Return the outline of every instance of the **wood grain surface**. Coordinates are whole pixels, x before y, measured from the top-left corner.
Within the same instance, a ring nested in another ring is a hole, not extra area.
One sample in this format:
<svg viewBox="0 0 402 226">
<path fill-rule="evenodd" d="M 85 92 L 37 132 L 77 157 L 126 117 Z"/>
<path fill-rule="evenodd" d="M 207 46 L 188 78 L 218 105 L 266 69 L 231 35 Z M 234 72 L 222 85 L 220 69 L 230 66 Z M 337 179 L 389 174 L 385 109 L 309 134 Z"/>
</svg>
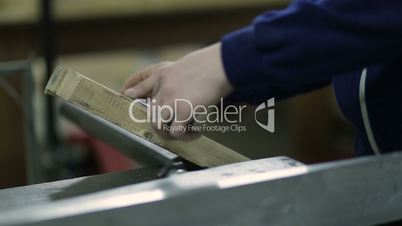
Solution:
<svg viewBox="0 0 402 226">
<path fill-rule="evenodd" d="M 141 123 L 133 121 L 129 115 L 130 104 L 133 103 L 131 99 L 104 86 L 74 71 L 63 66 L 58 66 L 55 70 L 47 85 L 45 92 L 47 94 L 58 96 L 65 100 L 86 110 L 149 141 L 164 147 L 183 158 L 200 166 L 205 167 L 210 167 L 249 160 L 248 158 L 204 136 L 192 141 L 186 141 L 165 139 L 159 136 L 152 128 L 150 123 Z M 146 119 L 146 108 L 138 104 L 134 104 L 132 111 L 137 119 Z"/>
</svg>

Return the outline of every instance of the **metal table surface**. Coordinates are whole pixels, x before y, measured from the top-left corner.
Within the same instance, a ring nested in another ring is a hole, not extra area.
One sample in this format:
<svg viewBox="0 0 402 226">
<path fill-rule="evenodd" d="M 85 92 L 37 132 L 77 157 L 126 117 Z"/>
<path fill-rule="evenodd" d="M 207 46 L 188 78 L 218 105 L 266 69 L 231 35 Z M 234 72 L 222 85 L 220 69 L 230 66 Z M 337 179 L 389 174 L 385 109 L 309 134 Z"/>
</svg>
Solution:
<svg viewBox="0 0 402 226">
<path fill-rule="evenodd" d="M 0 212 L 30 206 L 43 204 L 93 193 L 127 185 L 130 185 L 151 180 L 156 179 L 159 171 L 159 167 L 148 167 L 122 172 L 118 172 L 92 176 L 83 177 L 58 181 L 25 186 L 0 190 Z"/>
<path fill-rule="evenodd" d="M 303 225 L 370 225 L 402 219 L 402 153 L 389 154 L 306 166 L 283 158 L 256 160 L 170 176 L 166 178 L 115 188 L 90 194 L 63 199 L 43 204 L 0 211 L 0 225 L 145 225 L 205 225 L 218 226 Z"/>
</svg>

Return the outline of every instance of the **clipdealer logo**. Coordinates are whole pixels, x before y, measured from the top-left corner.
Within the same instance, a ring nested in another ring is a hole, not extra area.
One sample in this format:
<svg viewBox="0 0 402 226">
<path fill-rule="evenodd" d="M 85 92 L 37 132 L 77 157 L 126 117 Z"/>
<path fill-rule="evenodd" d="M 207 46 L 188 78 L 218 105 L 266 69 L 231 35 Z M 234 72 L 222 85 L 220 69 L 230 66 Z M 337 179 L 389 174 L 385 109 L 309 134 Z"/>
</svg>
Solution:
<svg viewBox="0 0 402 226">
<path fill-rule="evenodd" d="M 176 99 L 173 106 L 167 105 L 156 105 L 155 99 L 148 98 L 145 103 L 143 99 L 134 100 L 129 107 L 129 116 L 134 122 L 141 123 L 156 123 L 158 129 L 165 130 L 175 130 L 185 132 L 189 132 L 216 131 L 224 133 L 229 131 L 234 132 L 242 132 L 246 131 L 246 126 L 241 124 L 243 111 L 248 106 L 244 105 L 224 105 L 222 97 L 218 105 L 211 105 L 207 106 L 199 105 L 194 106 L 191 102 L 185 99 Z M 275 109 L 274 109 L 275 101 L 273 97 L 265 102 L 257 106 L 254 113 L 255 122 L 262 128 L 272 133 L 275 131 Z M 179 120 L 175 114 L 173 113 L 177 111 L 179 105 L 185 105 L 191 112 L 187 118 Z M 146 106 L 146 116 L 140 119 L 135 112 L 134 106 L 137 104 L 141 104 Z M 257 119 L 257 113 L 265 110 L 267 111 L 267 123 L 265 124 Z M 172 121 L 179 123 L 179 125 L 173 126 L 170 125 Z M 164 115 L 168 117 L 163 118 Z M 215 125 L 217 124 L 224 124 L 222 125 Z M 193 123 L 187 123 L 191 121 Z"/>
<path fill-rule="evenodd" d="M 256 108 L 254 116 L 256 123 L 262 128 L 272 133 L 276 132 L 275 131 L 275 109 L 272 108 L 275 106 L 275 99 L 273 98 L 271 98 L 265 102 L 262 103 Z M 264 124 L 260 122 L 259 121 L 257 118 L 257 112 L 261 111 L 263 110 L 267 110 L 267 124 Z"/>
</svg>

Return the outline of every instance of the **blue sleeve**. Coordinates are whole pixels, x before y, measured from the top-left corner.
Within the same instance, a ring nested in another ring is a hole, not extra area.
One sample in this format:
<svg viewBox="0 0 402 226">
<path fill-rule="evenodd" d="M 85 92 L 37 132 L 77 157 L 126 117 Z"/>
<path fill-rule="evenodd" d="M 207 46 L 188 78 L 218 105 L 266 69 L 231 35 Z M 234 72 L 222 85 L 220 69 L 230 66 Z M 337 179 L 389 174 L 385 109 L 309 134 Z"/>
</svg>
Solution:
<svg viewBox="0 0 402 226">
<path fill-rule="evenodd" d="M 388 61 L 402 55 L 402 0 L 389 0 L 385 1 L 375 0 L 297 0 L 284 10 L 270 12 L 257 17 L 252 25 L 222 37 L 222 58 L 225 70 L 229 80 L 235 88 L 235 94 L 248 94 L 242 99 L 253 102 L 272 96 L 283 98 L 313 89 L 330 83 L 332 77 L 341 74 L 363 68 L 371 65 Z"/>
</svg>

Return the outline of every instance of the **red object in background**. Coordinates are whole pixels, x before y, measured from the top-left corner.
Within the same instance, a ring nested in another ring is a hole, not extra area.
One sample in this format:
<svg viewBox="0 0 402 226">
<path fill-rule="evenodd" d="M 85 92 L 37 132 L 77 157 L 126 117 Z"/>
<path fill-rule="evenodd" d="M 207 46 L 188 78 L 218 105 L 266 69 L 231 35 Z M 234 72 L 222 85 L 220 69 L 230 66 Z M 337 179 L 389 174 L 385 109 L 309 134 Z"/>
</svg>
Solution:
<svg viewBox="0 0 402 226">
<path fill-rule="evenodd" d="M 121 153 L 111 146 L 95 138 L 90 136 L 84 132 L 80 130 L 76 130 L 71 132 L 68 139 L 72 144 L 76 144 L 81 145 L 91 150 L 95 160 L 98 167 L 99 173 L 105 173 L 133 169 L 135 165 L 134 161 L 121 154 Z"/>
</svg>

